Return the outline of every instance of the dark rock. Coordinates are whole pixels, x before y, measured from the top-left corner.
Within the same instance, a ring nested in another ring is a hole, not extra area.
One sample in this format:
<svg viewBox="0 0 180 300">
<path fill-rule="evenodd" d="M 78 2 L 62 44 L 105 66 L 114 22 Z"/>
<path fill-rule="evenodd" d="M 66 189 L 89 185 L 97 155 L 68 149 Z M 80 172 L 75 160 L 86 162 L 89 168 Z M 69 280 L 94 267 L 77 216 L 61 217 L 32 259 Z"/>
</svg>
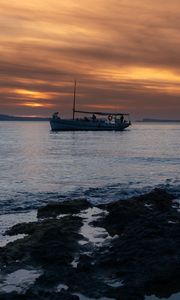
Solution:
<svg viewBox="0 0 180 300">
<path fill-rule="evenodd" d="M 109 213 L 105 218 L 100 220 L 102 226 L 104 226 L 111 235 L 119 234 L 119 238 L 111 240 L 111 249 L 104 247 L 101 257 L 98 262 L 102 268 L 114 270 L 117 277 L 122 278 L 126 285 L 132 288 L 144 289 L 149 282 L 154 283 L 160 281 L 166 281 L 171 280 L 176 276 L 180 276 L 180 214 L 172 206 L 172 201 L 173 197 L 164 191 L 156 189 L 152 192 L 142 196 L 131 199 L 128 201 L 123 201 L 111 203 L 105 206 Z M 151 205 L 151 208 L 145 205 Z"/>
<path fill-rule="evenodd" d="M 37 213 L 38 218 L 56 217 L 57 216 L 61 214 L 76 214 L 80 212 L 80 211 L 88 208 L 92 206 L 91 205 L 87 200 L 83 199 L 75 199 L 77 200 L 69 201 L 65 201 L 60 203 L 58 202 L 50 203 L 47 205 L 38 209 L 38 215 Z"/>
<path fill-rule="evenodd" d="M 14 225 L 13 227 L 6 231 L 4 235 L 8 235 L 11 236 L 19 234 L 30 234 L 30 235 L 34 233 L 35 230 L 37 230 L 37 222 L 32 222 L 30 223 L 22 223 Z"/>
<path fill-rule="evenodd" d="M 141 202 L 144 204 L 148 204 L 153 205 L 156 209 L 161 210 L 168 210 L 172 205 L 172 201 L 174 198 L 174 196 L 169 193 L 165 190 L 163 189 L 155 188 L 154 190 L 149 193 L 136 197 L 132 198 L 132 200 L 136 200 L 137 202 Z"/>
<path fill-rule="evenodd" d="M 26 237 L 23 239 L 18 240 L 13 243 L 9 243 L 6 247 L 0 249 L 0 265 L 9 264 L 16 260 L 25 261 L 36 262 L 47 265 L 50 264 L 66 264 L 70 263 L 73 259 L 73 253 L 79 248 L 78 241 L 81 237 L 78 232 L 82 224 L 81 218 L 72 216 L 70 217 L 65 217 L 57 220 L 55 219 L 46 220 L 42 222 L 32 223 L 30 225 L 30 229 L 31 235 Z M 24 232 L 24 229 L 27 233 L 26 226 L 25 228 L 23 223 L 22 226 L 16 226 L 15 229 L 16 234 Z"/>
<path fill-rule="evenodd" d="M 79 298 L 77 295 L 73 295 L 67 292 L 62 290 L 62 291 L 58 293 L 54 292 L 47 292 L 42 290 L 34 291 L 30 290 L 25 294 L 18 294 L 14 292 L 9 294 L 0 294 L 0 299 L 3 300 L 79 300 Z"/>
<path fill-rule="evenodd" d="M 136 197 L 131 198 L 130 200 L 118 201 L 112 203 L 100 205 L 99 207 L 108 210 L 109 214 L 105 219 L 105 221 L 103 224 L 108 230 L 111 235 L 119 234 L 120 235 L 123 233 L 124 229 L 128 225 L 133 225 L 136 220 L 140 223 L 145 223 L 149 225 L 153 226 L 153 221 L 154 217 L 158 217 L 160 223 L 163 222 L 167 222 L 170 217 L 175 221 L 178 214 L 176 210 L 172 208 L 172 204 L 173 196 L 164 190 L 159 189 L 155 189 L 155 190 L 149 193 Z M 156 219 L 154 224 L 155 228 L 158 227 Z M 141 229 L 141 224 L 139 224 L 139 228 Z"/>
<path fill-rule="evenodd" d="M 164 190 L 156 189 L 150 193 L 124 201 L 119 201 L 99 206 L 108 210 L 108 215 L 99 213 L 99 219 L 90 225 L 104 227 L 113 238 L 108 240 L 99 248 L 90 243 L 81 246 L 78 242 L 84 238 L 79 234 L 83 221 L 81 217 L 72 215 L 90 207 L 89 202 L 82 200 L 65 202 L 57 204 L 51 204 L 38 210 L 38 217 L 54 217 L 60 214 L 69 214 L 61 218 L 49 218 L 28 224 L 24 223 L 16 225 L 7 232 L 12 235 L 22 233 L 29 234 L 24 239 L 15 241 L 0 249 L 0 264 L 1 270 L 6 264 L 6 272 L 19 267 L 33 266 L 39 268 L 44 272 L 24 295 L 8 294 L 6 298 L 0 295 L 0 299 L 15 300 L 35 300 L 53 300 L 60 299 L 75 300 L 79 297 L 72 294 L 83 294 L 88 297 L 93 298 L 106 297 L 123 300 L 143 300 L 146 293 L 153 294 L 158 294 L 157 284 L 169 285 L 180 277 L 180 213 L 173 206 L 173 197 Z M 124 285 L 112 286 L 107 283 L 110 278 L 118 282 L 123 281 Z M 59 283 L 67 284 L 68 288 L 57 292 L 57 287 Z M 79 258 L 77 268 L 73 268 L 71 264 L 75 257 Z M 168 295 L 175 290 L 178 285 L 168 288 Z M 162 291 L 159 295 L 163 295 Z"/>
</svg>

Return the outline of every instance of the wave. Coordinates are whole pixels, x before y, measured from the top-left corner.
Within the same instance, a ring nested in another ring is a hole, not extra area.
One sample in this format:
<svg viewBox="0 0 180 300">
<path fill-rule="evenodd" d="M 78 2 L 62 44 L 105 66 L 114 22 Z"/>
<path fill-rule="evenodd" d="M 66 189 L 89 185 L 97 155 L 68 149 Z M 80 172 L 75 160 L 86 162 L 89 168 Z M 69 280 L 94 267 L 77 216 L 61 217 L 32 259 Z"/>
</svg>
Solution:
<svg viewBox="0 0 180 300">
<path fill-rule="evenodd" d="M 61 202 L 65 200 L 75 200 L 81 198 L 86 199 L 95 205 L 119 200 L 119 201 L 128 199 L 132 197 L 137 196 L 148 193 L 156 188 L 160 188 L 165 190 L 175 196 L 175 198 L 180 200 L 180 184 L 179 179 L 172 180 L 168 179 L 162 184 L 158 184 L 154 186 L 141 186 L 141 182 L 128 182 L 127 184 L 121 183 L 111 184 L 103 186 L 98 187 L 82 188 L 77 188 L 73 191 L 61 193 L 62 192 L 42 192 L 32 193 L 19 191 L 9 195 L 1 193 L 0 210 L 0 214 L 6 214 L 18 212 L 25 212 L 33 210 L 37 208 L 50 202 Z"/>
</svg>

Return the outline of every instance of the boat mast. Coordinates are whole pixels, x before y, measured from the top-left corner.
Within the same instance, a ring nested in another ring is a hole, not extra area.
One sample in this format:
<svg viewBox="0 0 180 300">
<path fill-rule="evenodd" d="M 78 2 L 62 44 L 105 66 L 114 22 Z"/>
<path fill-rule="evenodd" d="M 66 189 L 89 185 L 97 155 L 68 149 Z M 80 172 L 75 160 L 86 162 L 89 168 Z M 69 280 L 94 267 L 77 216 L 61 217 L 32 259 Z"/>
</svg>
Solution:
<svg viewBox="0 0 180 300">
<path fill-rule="evenodd" d="M 76 94 L 76 79 L 74 82 L 74 95 L 73 108 L 73 119 L 74 121 L 75 113 L 75 108 Z"/>
</svg>

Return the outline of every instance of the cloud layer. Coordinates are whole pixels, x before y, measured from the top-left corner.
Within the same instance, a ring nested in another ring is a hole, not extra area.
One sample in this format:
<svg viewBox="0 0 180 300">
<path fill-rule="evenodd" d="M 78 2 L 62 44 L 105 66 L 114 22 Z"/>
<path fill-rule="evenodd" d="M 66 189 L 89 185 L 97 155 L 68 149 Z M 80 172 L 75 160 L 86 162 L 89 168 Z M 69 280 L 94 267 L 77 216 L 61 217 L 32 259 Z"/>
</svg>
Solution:
<svg viewBox="0 0 180 300">
<path fill-rule="evenodd" d="M 77 95 L 78 109 L 121 110 L 131 112 L 134 118 L 147 117 L 179 118 L 180 104 L 179 98 L 180 94 L 180 24 L 179 17 L 180 9 L 179 0 L 164 1 L 134 0 L 105 0 L 68 0 L 64 1 L 54 0 L 34 0 L 24 3 L 20 0 L 13 0 L 7 1 L 1 0 L 0 11 L 1 15 L 0 24 L 1 29 L 0 58 L 0 109 L 1 113 L 21 115 L 39 115 L 48 116 L 53 110 L 59 110 L 67 117 L 71 111 L 73 87 L 73 81 L 76 77 L 78 84 Z"/>
</svg>

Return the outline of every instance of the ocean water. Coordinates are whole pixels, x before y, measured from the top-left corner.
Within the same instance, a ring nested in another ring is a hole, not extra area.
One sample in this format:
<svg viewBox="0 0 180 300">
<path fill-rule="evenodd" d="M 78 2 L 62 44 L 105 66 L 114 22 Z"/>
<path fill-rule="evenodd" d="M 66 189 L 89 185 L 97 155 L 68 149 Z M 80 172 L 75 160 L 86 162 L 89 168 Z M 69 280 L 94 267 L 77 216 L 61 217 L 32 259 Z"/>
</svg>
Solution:
<svg viewBox="0 0 180 300">
<path fill-rule="evenodd" d="M 134 123 L 131 128 L 123 132 L 51 132 L 48 122 L 0 122 L 0 248 L 8 243 L 24 236 L 22 235 L 10 237 L 4 234 L 7 229 L 17 223 L 24 222 L 36 221 L 37 217 L 36 208 L 50 201 L 61 201 L 69 199 L 85 198 L 95 204 L 109 202 L 115 200 L 125 200 L 130 197 L 148 192 L 157 187 L 166 189 L 175 195 L 177 200 L 180 200 L 180 178 L 179 174 L 180 166 L 180 124 L 156 123 Z M 5 285 L 1 286 L 5 291 L 20 290 L 40 275 L 32 270 L 21 270 L 14 272 L 5 277 Z M 101 232 L 102 228 L 92 229 L 87 220 L 81 230 L 94 242 L 101 243 L 94 235 Z M 179 293 L 171 296 L 169 300 L 179 299 Z M 154 300 L 160 299 L 152 295 L 144 298 Z M 90 219 L 96 217 L 94 210 L 93 216 L 89 215 Z"/>
<path fill-rule="evenodd" d="M 60 201 L 67 199 L 85 198 L 95 203 L 102 203 L 117 200 L 121 200 L 150 191 L 156 187 L 162 187 L 173 193 L 180 199 L 180 178 L 179 174 L 180 166 L 180 124 L 170 123 L 134 123 L 132 127 L 123 132 L 51 132 L 48 122 L 0 122 L 0 214 L 20 213 L 33 210 L 50 201 Z"/>
</svg>

